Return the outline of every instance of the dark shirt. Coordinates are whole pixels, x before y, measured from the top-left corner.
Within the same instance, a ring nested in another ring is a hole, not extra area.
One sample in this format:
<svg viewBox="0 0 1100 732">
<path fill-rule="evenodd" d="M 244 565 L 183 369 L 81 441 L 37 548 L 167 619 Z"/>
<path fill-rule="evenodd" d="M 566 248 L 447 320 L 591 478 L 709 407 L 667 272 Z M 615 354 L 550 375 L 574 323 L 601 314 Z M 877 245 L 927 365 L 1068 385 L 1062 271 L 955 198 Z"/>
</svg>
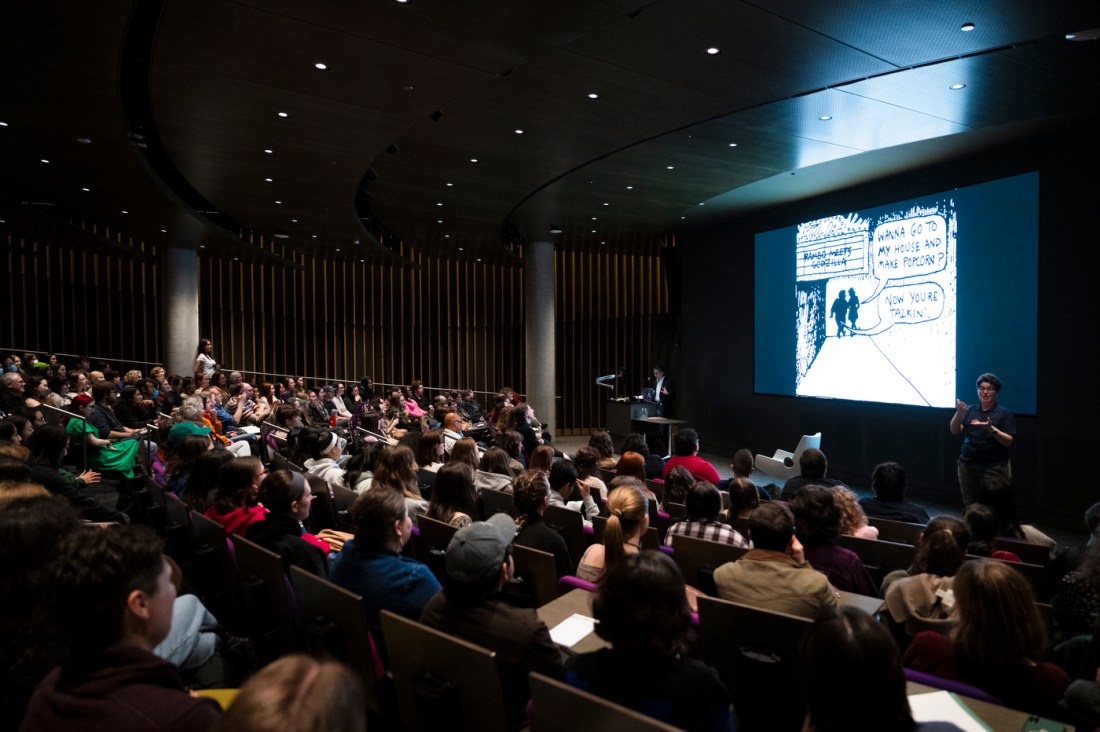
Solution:
<svg viewBox="0 0 1100 732">
<path fill-rule="evenodd" d="M 100 405 L 96 405 L 88 418 L 88 422 L 98 430 L 98 436 L 102 439 L 108 439 L 111 431 L 122 432 L 123 428 L 121 423 L 111 408 Z"/>
<path fill-rule="evenodd" d="M 318 576 L 323 577 L 327 575 L 327 557 L 320 549 L 301 538 L 303 531 L 298 522 L 287 516 L 276 516 L 269 514 L 264 520 L 249 524 L 245 530 L 245 537 L 269 550 L 279 554 L 288 570 L 291 565 L 295 565 Z"/>
<path fill-rule="evenodd" d="M 529 698 L 528 675 L 532 671 L 558 679 L 563 677 L 563 660 L 561 651 L 551 638 L 548 629 L 533 610 L 516 608 L 497 598 L 465 597 L 451 590 L 439 593 L 428 602 L 420 619 L 424 624 L 472 642 L 496 653 L 509 721 L 514 729 L 525 727 L 527 702 Z"/>
<path fill-rule="evenodd" d="M 1009 448 L 997 441 L 988 427 L 971 425 L 971 421 L 976 419 L 982 422 L 991 421 L 995 427 L 1002 432 L 1015 436 L 1017 430 L 1013 414 L 996 403 L 989 411 L 982 410 L 980 403 L 969 406 L 963 419 L 962 433 L 964 438 L 960 459 L 976 467 L 990 467 L 1007 463 L 1010 458 Z"/>
<path fill-rule="evenodd" d="M 816 478 L 810 478 L 799 475 L 787 479 L 781 492 L 779 498 L 784 501 L 791 501 L 803 486 L 810 485 L 820 485 L 826 487 L 846 486 L 846 484 L 839 480 L 824 477 Z"/>
<path fill-rule="evenodd" d="M 837 589 L 877 598 L 878 593 L 862 561 L 857 554 L 846 548 L 833 544 L 822 544 L 815 546 L 804 546 L 805 558 L 814 569 L 826 575 L 832 585 Z"/>
<path fill-rule="evenodd" d="M 92 495 L 84 493 L 75 485 L 67 479 L 56 469 L 43 464 L 30 464 L 33 481 L 45 487 L 50 493 L 64 497 L 75 509 L 81 512 L 83 518 L 90 521 L 105 522 L 125 522 L 126 514 L 112 509 L 98 500 Z"/>
<path fill-rule="evenodd" d="M 527 522 L 517 535 L 514 543 L 552 554 L 555 559 L 556 571 L 559 578 L 574 573 L 574 565 L 563 537 L 556 530 L 545 523 L 542 516 L 536 514 L 528 518 Z"/>
<path fill-rule="evenodd" d="M 890 520 L 926 524 L 929 520 L 929 516 L 926 510 L 917 504 L 906 501 L 888 501 L 875 497 L 867 497 L 859 500 L 859 504 L 866 515 Z"/>
<path fill-rule="evenodd" d="M 662 658 L 650 653 L 640 657 L 609 649 L 604 649 L 571 658 L 566 667 L 566 682 L 573 686 L 682 729 L 709 732 L 736 730 L 736 720 L 728 693 L 714 669 L 695 659 L 668 657 Z"/>
</svg>

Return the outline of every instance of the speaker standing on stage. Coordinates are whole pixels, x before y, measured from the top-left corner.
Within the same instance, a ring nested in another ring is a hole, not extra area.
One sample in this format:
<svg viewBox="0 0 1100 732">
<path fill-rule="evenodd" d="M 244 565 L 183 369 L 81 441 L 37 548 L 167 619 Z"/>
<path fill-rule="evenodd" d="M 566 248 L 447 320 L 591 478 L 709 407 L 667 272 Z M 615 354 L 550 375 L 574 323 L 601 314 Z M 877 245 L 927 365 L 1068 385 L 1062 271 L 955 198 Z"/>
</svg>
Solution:
<svg viewBox="0 0 1100 732">
<path fill-rule="evenodd" d="M 951 420 L 950 427 L 952 434 L 964 434 L 964 440 L 958 464 L 958 474 L 964 505 L 968 506 L 976 501 L 982 489 L 996 490 L 1009 488 L 1011 484 L 1010 448 L 1016 433 L 1016 426 L 1013 414 L 996 401 L 1002 384 L 997 376 L 991 373 L 983 373 L 977 380 L 979 404 L 969 405 L 957 399 L 956 411 Z"/>
<path fill-rule="evenodd" d="M 674 392 L 672 382 L 665 374 L 663 367 L 659 364 L 654 366 L 653 370 L 654 386 L 654 400 L 659 404 L 663 406 L 659 414 L 664 417 L 671 417 L 674 400 Z"/>
</svg>

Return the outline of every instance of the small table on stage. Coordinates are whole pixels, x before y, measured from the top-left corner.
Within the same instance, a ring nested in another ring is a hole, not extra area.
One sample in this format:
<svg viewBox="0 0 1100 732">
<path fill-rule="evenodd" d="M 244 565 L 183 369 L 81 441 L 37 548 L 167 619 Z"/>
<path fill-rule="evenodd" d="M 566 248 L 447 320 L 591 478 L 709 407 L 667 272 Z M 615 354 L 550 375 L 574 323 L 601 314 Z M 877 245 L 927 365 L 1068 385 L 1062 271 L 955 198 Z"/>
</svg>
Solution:
<svg viewBox="0 0 1100 732">
<path fill-rule="evenodd" d="M 667 453 L 666 458 L 671 456 L 673 428 L 686 423 L 688 421 L 662 417 L 650 417 L 639 421 L 645 424 L 656 425 L 658 429 L 658 433 L 662 435 L 665 441 Z"/>
<path fill-rule="evenodd" d="M 634 432 L 660 434 L 670 449 L 672 440 L 672 426 L 686 423 L 685 420 L 670 419 L 659 415 L 661 405 L 654 402 L 635 402 L 608 400 L 606 410 L 606 425 L 614 443 L 617 447 L 627 435 Z"/>
</svg>

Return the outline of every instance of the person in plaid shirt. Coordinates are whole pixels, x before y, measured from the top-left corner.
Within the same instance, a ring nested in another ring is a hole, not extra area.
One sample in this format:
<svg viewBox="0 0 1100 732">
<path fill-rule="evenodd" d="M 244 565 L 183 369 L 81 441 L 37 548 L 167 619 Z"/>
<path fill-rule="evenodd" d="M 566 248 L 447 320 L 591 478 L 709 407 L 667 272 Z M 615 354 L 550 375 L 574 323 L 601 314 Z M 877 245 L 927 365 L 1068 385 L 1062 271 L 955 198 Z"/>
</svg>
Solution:
<svg viewBox="0 0 1100 732">
<path fill-rule="evenodd" d="M 730 526 L 718 520 L 722 505 L 720 494 L 713 484 L 703 481 L 696 481 L 688 492 L 685 500 L 688 520 L 675 522 L 669 527 L 664 541 L 665 545 L 672 546 L 672 536 L 679 534 L 728 544 L 739 547 L 749 547 L 748 541 L 737 531 Z"/>
</svg>

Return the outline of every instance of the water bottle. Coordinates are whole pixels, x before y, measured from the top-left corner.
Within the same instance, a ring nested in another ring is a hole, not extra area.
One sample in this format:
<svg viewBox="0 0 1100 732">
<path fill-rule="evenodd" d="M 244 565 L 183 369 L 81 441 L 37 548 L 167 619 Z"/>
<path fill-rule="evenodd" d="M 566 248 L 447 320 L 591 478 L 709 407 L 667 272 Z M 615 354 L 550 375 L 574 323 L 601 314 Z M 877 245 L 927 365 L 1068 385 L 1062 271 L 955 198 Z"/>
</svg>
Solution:
<svg viewBox="0 0 1100 732">
<path fill-rule="evenodd" d="M 641 419 L 648 419 L 648 409 L 644 407 L 641 411 Z"/>
<path fill-rule="evenodd" d="M 337 413 L 335 409 L 330 411 L 329 420 L 330 428 L 335 428 L 337 421 Z"/>
</svg>

